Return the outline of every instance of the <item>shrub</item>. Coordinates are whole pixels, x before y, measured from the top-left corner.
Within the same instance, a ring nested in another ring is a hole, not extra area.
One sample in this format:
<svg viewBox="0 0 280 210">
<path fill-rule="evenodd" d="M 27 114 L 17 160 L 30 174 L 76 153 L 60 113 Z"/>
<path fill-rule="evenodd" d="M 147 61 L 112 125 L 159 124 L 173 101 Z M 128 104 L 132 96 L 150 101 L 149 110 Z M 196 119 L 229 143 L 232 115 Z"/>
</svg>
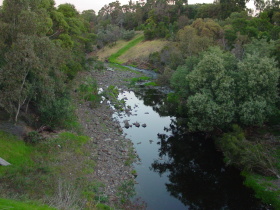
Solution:
<svg viewBox="0 0 280 210">
<path fill-rule="evenodd" d="M 44 100 L 40 101 L 38 106 L 39 108 L 40 116 L 40 120 L 43 124 L 53 126 L 65 126 L 65 123 L 73 119 L 74 115 L 74 108 L 71 102 L 70 98 L 68 94 L 64 94 L 59 97 L 60 96 L 56 96 L 52 98 L 45 98 Z"/>
<path fill-rule="evenodd" d="M 96 81 L 95 81 L 91 78 L 86 78 L 86 81 L 82 84 L 80 86 L 78 90 L 78 91 L 80 94 L 80 95 L 83 100 L 92 102 L 91 106 L 95 106 L 99 103 L 100 99 L 100 95 L 98 93 L 98 87 Z"/>
<path fill-rule="evenodd" d="M 221 138 L 216 141 L 217 145 L 220 147 L 224 154 L 226 163 L 234 165 L 247 171 L 252 171 L 257 172 L 263 175 L 274 176 L 278 176 L 278 172 L 276 168 L 277 161 L 275 159 L 272 155 L 272 151 L 270 150 L 260 143 L 257 143 L 246 140 L 244 133 L 238 125 L 233 125 L 233 131 L 229 133 L 224 134 Z"/>
<path fill-rule="evenodd" d="M 133 30 L 129 31 L 123 31 L 122 34 L 122 38 L 127 41 L 131 40 L 135 35 L 135 31 Z"/>
<path fill-rule="evenodd" d="M 38 132 L 36 131 L 32 131 L 28 133 L 24 139 L 24 140 L 26 143 L 35 144 L 42 140 L 42 138 Z"/>
</svg>

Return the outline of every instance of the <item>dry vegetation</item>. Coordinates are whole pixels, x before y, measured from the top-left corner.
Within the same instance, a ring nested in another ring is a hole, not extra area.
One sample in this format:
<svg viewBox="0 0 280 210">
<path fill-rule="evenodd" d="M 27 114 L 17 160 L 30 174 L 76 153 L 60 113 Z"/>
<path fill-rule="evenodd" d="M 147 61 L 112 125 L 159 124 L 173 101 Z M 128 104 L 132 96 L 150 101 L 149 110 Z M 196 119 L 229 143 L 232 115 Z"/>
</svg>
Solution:
<svg viewBox="0 0 280 210">
<path fill-rule="evenodd" d="M 115 45 L 111 46 L 112 45 L 108 45 L 98 51 L 95 55 L 98 56 L 99 60 L 104 61 L 110 56 L 115 53 L 122 48 L 127 45 L 128 41 L 129 42 L 131 41 L 119 40 L 118 40 Z M 135 39 L 143 35 L 143 32 L 136 32 L 137 35 L 136 35 L 134 39 Z"/>
<path fill-rule="evenodd" d="M 151 53 L 159 51 L 164 47 L 169 44 L 169 41 L 163 40 L 154 40 L 150 41 L 144 41 L 140 43 L 134 47 L 130 49 L 118 58 L 118 59 L 121 63 L 125 63 L 136 60 L 147 60 L 150 54 Z M 111 47 L 107 46 L 96 53 L 96 55 L 100 60 L 104 61 L 111 55 L 115 53 L 122 48 L 127 45 L 129 41 L 119 40 L 121 41 L 117 41 L 116 45 L 112 46 Z M 135 39 L 139 37 L 144 34 L 139 32 L 138 32 L 137 36 L 133 39 Z"/>
<path fill-rule="evenodd" d="M 119 57 L 119 60 L 124 63 L 135 60 L 147 60 L 147 59 L 151 53 L 155 52 L 160 51 L 167 45 L 169 44 L 169 41 L 163 40 L 153 40 L 151 41 L 146 41 L 142 42 L 136 46 L 132 48 L 125 53 Z"/>
</svg>

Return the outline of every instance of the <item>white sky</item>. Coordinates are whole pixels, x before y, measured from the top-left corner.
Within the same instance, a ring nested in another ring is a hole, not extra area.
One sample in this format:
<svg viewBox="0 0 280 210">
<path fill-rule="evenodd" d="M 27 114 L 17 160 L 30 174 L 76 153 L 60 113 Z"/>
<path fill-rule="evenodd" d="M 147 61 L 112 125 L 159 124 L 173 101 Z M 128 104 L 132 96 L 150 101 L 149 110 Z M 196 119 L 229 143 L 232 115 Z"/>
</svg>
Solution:
<svg viewBox="0 0 280 210">
<path fill-rule="evenodd" d="M 108 3 L 113 2 L 117 0 L 55 0 L 57 6 L 64 3 L 69 3 L 75 5 L 76 9 L 81 12 L 81 11 L 86 10 L 92 9 L 95 10 L 96 14 L 98 14 L 98 11 L 106 4 L 110 4 Z M 204 3 L 211 3 L 214 1 L 212 0 L 189 0 L 189 4 Z M 122 5 L 127 4 L 128 4 L 129 0 L 119 0 L 119 1 Z M 2 5 L 3 0 L 0 0 L 0 5 Z"/>
</svg>

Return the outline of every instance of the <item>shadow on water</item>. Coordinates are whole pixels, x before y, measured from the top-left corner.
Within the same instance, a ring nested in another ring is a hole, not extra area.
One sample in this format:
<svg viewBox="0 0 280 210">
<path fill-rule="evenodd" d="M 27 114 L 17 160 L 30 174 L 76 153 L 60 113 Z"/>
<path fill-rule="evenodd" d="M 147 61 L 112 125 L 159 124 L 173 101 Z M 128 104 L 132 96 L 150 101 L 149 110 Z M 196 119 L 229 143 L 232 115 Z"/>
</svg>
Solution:
<svg viewBox="0 0 280 210">
<path fill-rule="evenodd" d="M 135 164 L 135 168 L 138 174 L 136 181 L 138 184 L 136 186 L 137 197 L 140 197 L 147 203 L 148 209 L 160 210 L 179 209 L 195 209 L 216 210 L 214 209 L 249 210 L 267 209 L 259 200 L 254 197 L 253 191 L 243 186 L 243 177 L 240 176 L 240 172 L 234 168 L 225 166 L 223 162 L 223 156 L 215 147 L 213 139 L 206 139 L 204 134 L 190 134 L 186 132 L 186 128 L 183 123 L 174 117 L 174 111 L 172 106 L 165 101 L 165 95 L 155 90 L 140 89 L 133 92 L 126 92 L 120 95 L 120 98 L 126 98 L 126 104 L 134 108 L 129 116 L 125 112 L 114 116 L 123 125 L 123 121 L 127 120 L 132 123 L 136 121 L 148 123 L 146 128 L 132 126 L 124 131 L 134 144 L 138 154 L 141 160 L 141 164 Z"/>
<path fill-rule="evenodd" d="M 259 201 L 255 199 L 251 190 L 242 185 L 243 181 L 239 171 L 231 167 L 226 167 L 222 160 L 222 154 L 216 150 L 212 139 L 206 139 L 203 134 L 184 134 L 184 130 L 178 125 L 176 121 L 173 121 L 167 129 L 171 132 L 171 136 L 161 135 L 159 136 L 160 140 L 159 157 L 169 156 L 168 161 L 153 161 L 151 168 L 152 170 L 162 175 L 168 172 L 169 183 L 166 183 L 166 190 L 173 196 L 182 202 L 189 209 L 250 209 L 254 210 L 259 209 L 264 209 Z"/>
</svg>

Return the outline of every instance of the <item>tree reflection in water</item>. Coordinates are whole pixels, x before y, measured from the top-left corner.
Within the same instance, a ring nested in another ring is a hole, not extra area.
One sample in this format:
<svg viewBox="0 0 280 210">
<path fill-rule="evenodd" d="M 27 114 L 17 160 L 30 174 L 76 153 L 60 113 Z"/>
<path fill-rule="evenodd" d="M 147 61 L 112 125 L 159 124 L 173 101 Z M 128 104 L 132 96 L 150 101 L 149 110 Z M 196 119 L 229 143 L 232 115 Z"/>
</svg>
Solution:
<svg viewBox="0 0 280 210">
<path fill-rule="evenodd" d="M 152 165 L 151 170 L 153 170 L 161 175 L 166 172 L 170 172 L 168 176 L 170 182 L 165 185 L 170 194 L 178 199 L 191 209 L 262 209 L 260 202 L 255 199 L 252 195 L 252 191 L 242 185 L 243 180 L 239 175 L 240 172 L 231 167 L 225 167 L 223 162 L 221 153 L 215 150 L 215 147 L 212 139 L 206 139 L 204 134 L 185 134 L 183 128 L 177 125 L 175 121 L 173 121 L 168 129 L 172 134 L 171 136 L 159 135 L 160 143 L 159 156 L 161 157 L 168 156 L 168 161 L 155 161 Z"/>
<path fill-rule="evenodd" d="M 166 185 L 167 191 L 174 197 L 178 199 L 185 205 L 187 209 L 205 209 L 209 210 L 220 209 L 256 210 L 261 209 L 268 209 L 263 207 L 260 201 L 253 197 L 253 191 L 242 185 L 243 181 L 239 171 L 231 167 L 226 167 L 223 162 L 222 154 L 216 150 L 214 143 L 212 139 L 206 139 L 205 135 L 200 133 L 192 134 L 186 132 L 185 123 L 179 122 L 179 120 L 172 120 L 170 127 L 164 129 L 171 135 L 159 134 L 158 137 L 160 142 L 159 154 L 160 158 L 153 163 L 150 169 L 162 175 L 166 173 L 170 181 Z M 163 116 L 174 116 L 174 111 L 172 106 L 166 102 L 162 94 L 157 94 L 152 90 L 142 91 L 136 91 L 135 93 L 140 100 L 143 100 L 145 105 L 153 107 L 153 110 Z"/>
</svg>

